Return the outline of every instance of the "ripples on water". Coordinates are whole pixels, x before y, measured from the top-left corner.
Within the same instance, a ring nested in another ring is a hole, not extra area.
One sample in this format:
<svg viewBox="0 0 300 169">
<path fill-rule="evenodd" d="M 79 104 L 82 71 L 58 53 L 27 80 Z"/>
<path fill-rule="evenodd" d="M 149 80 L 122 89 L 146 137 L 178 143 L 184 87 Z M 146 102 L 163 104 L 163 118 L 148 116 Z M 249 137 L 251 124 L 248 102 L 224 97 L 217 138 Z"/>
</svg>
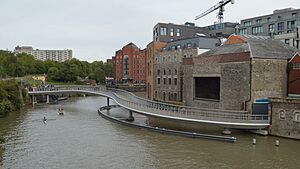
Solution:
<svg viewBox="0 0 300 169">
<path fill-rule="evenodd" d="M 65 168 L 102 168 L 104 169 L 113 168 L 119 169 L 128 168 L 201 168 L 205 169 L 210 168 L 222 169 L 237 168 L 249 169 L 254 168 L 299 168 L 300 164 L 300 145 L 299 141 L 270 137 L 263 137 L 255 135 L 247 135 L 242 133 L 237 135 L 239 139 L 237 143 L 230 143 L 166 135 L 128 127 L 117 124 L 104 120 L 97 114 L 97 110 L 100 106 L 105 105 L 106 98 L 96 97 L 88 97 L 76 99 L 62 103 L 65 111 L 65 116 L 57 116 L 57 108 L 61 105 L 37 106 L 33 109 L 29 109 L 27 113 L 15 114 L 0 120 L 0 133 L 4 134 L 6 141 L 2 155 L 3 165 L 4 168 L 20 169 L 43 168 L 52 168 L 56 169 Z M 125 112 L 123 109 L 115 109 L 111 113 L 124 117 Z M 148 119 L 141 116 L 136 117 L 137 121 L 143 122 Z M 250 142 L 254 136 L 257 140 L 257 145 L 253 146 Z M 274 147 L 275 139 L 280 139 L 280 147 Z M 48 119 L 47 124 L 43 124 L 42 120 L 45 115 Z"/>
</svg>

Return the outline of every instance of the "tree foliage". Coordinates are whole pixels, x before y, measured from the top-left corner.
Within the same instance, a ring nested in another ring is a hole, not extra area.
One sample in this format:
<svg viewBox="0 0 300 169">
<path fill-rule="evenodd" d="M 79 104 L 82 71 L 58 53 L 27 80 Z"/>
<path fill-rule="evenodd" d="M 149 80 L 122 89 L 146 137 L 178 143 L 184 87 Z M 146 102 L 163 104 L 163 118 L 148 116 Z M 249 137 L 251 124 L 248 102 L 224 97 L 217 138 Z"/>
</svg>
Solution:
<svg viewBox="0 0 300 169">
<path fill-rule="evenodd" d="M 6 114 L 11 111 L 13 111 L 20 110 L 20 109 L 22 105 L 21 95 L 20 91 L 21 91 L 17 82 L 18 81 L 12 80 L 8 80 L 10 81 L 0 81 L 0 116 L 2 116 Z"/>
<path fill-rule="evenodd" d="M 105 76 L 113 76 L 113 67 L 111 64 L 105 63 L 101 61 L 96 61 L 91 63 L 73 58 L 73 59 L 63 62 L 56 62 L 48 60 L 44 61 L 37 60 L 31 55 L 23 53 L 15 55 L 14 53 L 6 51 L 0 51 L 0 78 L 15 77 L 22 77 L 27 75 L 38 74 L 48 74 L 48 80 L 62 82 L 75 82 L 79 78 L 84 78 L 88 77 L 92 79 L 102 83 L 105 81 Z"/>
</svg>

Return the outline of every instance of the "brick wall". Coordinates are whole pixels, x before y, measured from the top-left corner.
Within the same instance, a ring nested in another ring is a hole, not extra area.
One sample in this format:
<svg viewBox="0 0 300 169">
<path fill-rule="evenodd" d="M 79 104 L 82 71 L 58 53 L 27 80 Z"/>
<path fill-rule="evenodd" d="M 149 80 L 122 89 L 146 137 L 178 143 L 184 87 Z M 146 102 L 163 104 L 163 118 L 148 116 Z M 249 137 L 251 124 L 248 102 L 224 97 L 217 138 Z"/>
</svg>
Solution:
<svg viewBox="0 0 300 169">
<path fill-rule="evenodd" d="M 290 65 L 289 76 L 288 93 L 291 94 L 300 94 L 300 68 L 295 68 L 294 69 L 293 64 L 298 63 L 300 63 L 300 55 L 298 54 L 296 55 L 295 55 L 289 63 Z"/>
</svg>

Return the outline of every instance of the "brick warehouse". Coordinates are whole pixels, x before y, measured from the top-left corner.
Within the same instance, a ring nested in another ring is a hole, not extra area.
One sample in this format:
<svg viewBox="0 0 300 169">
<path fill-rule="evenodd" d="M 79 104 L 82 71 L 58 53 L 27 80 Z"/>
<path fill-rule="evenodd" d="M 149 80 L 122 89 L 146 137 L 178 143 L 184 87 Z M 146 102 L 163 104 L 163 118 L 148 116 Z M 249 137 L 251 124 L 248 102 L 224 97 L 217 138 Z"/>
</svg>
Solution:
<svg viewBox="0 0 300 169">
<path fill-rule="evenodd" d="M 298 53 L 294 55 L 295 56 L 291 58 L 289 62 L 289 72 L 288 87 L 288 92 L 289 94 L 300 95 L 300 54 Z"/>
<path fill-rule="evenodd" d="M 250 35 L 238 36 L 232 35 L 228 40 L 226 44 L 193 58 L 184 58 L 183 62 L 184 66 L 183 70 L 184 74 L 183 101 L 185 105 L 206 108 L 238 110 L 246 110 L 251 111 L 251 105 L 255 99 L 267 97 L 287 97 L 288 74 L 287 73 L 288 61 L 299 51 L 279 41 L 271 39 L 267 37 L 261 37 Z"/>
<path fill-rule="evenodd" d="M 129 44 L 125 46 L 120 50 L 118 50 L 113 58 L 114 72 L 114 79 L 116 82 L 131 83 L 137 83 L 141 84 L 145 83 L 146 77 L 146 49 L 142 50 L 132 43 L 129 43 Z"/>
<path fill-rule="evenodd" d="M 153 100 L 154 94 L 154 83 L 155 79 L 154 74 L 155 74 L 154 69 L 155 71 L 154 64 L 154 60 L 157 53 L 159 51 L 167 44 L 164 42 L 157 42 L 153 41 L 147 45 L 146 52 L 146 86 L 147 98 L 151 100 Z"/>
</svg>

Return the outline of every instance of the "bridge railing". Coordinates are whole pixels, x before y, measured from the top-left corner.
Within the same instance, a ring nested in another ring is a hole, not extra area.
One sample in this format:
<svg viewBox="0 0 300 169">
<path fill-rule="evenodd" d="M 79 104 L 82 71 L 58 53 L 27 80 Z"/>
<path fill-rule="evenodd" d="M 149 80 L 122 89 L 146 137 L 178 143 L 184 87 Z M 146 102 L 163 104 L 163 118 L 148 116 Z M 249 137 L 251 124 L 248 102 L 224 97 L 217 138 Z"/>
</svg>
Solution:
<svg viewBox="0 0 300 169">
<path fill-rule="evenodd" d="M 269 116 L 265 115 L 261 115 L 243 114 L 230 113 L 228 112 L 224 113 L 220 111 L 212 110 L 206 111 L 208 110 L 203 110 L 197 109 L 196 111 L 192 109 L 186 109 L 186 107 L 182 107 L 157 103 L 145 104 L 140 102 L 127 100 L 117 94 L 115 94 L 117 101 L 122 104 L 128 107 L 135 109 L 140 110 L 151 113 L 156 114 L 171 116 L 181 118 L 197 119 L 202 120 L 218 121 L 229 122 L 236 122 L 251 123 L 255 122 L 260 123 L 268 123 L 269 121 Z"/>
<path fill-rule="evenodd" d="M 44 90 L 50 91 L 57 90 L 76 90 L 81 91 L 100 92 L 105 94 L 115 99 L 118 103 L 131 109 L 134 109 L 138 111 L 143 111 L 147 113 L 176 117 L 177 118 L 184 118 L 193 119 L 214 121 L 229 122 L 233 122 L 254 123 L 252 122 L 261 123 L 269 123 L 269 115 L 257 115 L 249 114 L 248 112 L 244 111 L 218 110 L 220 109 L 205 109 L 183 106 L 175 105 L 164 103 L 147 100 L 139 97 L 129 92 L 117 89 L 112 90 L 108 90 L 103 86 L 81 86 L 74 85 L 72 86 L 57 86 L 50 88 Z"/>
<path fill-rule="evenodd" d="M 200 108 L 185 106 L 172 104 L 160 102 L 149 100 L 146 99 L 141 97 L 137 96 L 130 92 L 118 89 L 111 90 L 118 94 L 128 97 L 131 97 L 135 99 L 135 100 L 139 100 L 139 102 L 141 102 L 145 104 L 151 104 L 149 105 L 156 104 L 163 105 L 163 107 L 173 107 L 190 110 L 193 111 L 208 111 L 219 112 L 233 114 L 249 114 L 249 112 L 245 111 L 228 110 L 220 109 L 216 109 Z"/>
</svg>

